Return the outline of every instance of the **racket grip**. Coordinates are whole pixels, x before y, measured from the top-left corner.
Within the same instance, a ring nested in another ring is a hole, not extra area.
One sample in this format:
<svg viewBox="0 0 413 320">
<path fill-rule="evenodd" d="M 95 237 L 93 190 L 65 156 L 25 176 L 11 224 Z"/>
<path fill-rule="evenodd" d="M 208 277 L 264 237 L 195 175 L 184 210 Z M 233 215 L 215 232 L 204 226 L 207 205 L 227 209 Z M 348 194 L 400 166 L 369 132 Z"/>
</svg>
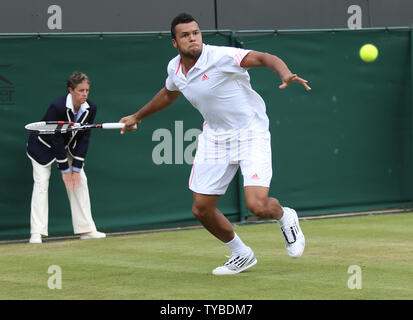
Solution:
<svg viewBox="0 0 413 320">
<path fill-rule="evenodd" d="M 103 123 L 102 125 L 102 129 L 121 129 L 126 125 L 123 123 Z"/>
</svg>

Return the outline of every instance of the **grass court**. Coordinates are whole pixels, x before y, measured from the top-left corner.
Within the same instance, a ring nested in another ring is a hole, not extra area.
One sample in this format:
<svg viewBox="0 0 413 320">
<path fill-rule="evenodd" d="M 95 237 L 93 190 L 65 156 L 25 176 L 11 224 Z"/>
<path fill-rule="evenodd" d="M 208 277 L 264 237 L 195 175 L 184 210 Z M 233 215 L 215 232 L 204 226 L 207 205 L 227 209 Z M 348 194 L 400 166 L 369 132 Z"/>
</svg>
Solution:
<svg viewBox="0 0 413 320">
<path fill-rule="evenodd" d="M 118 236 L 109 236 L 105 239 L 49 241 L 38 245 L 26 243 L 0 244 L 0 299 L 5 300 L 62 300 L 102 300 L 106 299 L 127 300 L 207 300 L 211 299 L 280 300 L 326 300 L 371 299 L 376 300 L 413 299 L 413 244 L 412 237 L 413 213 L 402 213 L 318 219 L 303 219 L 300 223 L 306 237 L 306 250 L 300 259 L 289 258 L 284 247 L 284 241 L 277 223 L 259 223 L 235 226 L 235 230 L 247 245 L 254 249 L 258 262 L 256 266 L 240 274 L 231 276 L 213 276 L 210 271 L 227 261 L 229 250 L 203 228 L 197 229 Z M 61 289 L 49 289 L 49 283 L 56 284 L 50 277 L 57 276 L 56 271 L 48 272 L 50 266 L 58 266 L 61 271 Z M 350 266 L 358 266 L 360 271 L 361 288 L 349 289 L 349 282 L 354 283 L 355 273 L 349 273 Z"/>
</svg>

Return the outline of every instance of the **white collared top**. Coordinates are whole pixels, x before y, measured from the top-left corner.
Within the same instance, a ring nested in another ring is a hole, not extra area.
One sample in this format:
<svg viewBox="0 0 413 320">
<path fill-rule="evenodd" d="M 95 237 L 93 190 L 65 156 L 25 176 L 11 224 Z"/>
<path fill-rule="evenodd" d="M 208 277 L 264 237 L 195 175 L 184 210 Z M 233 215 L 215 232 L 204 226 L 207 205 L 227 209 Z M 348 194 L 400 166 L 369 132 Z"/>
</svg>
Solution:
<svg viewBox="0 0 413 320">
<path fill-rule="evenodd" d="M 251 51 L 233 47 L 215 46 L 203 44 L 202 53 L 196 63 L 188 72 L 186 76 L 182 73 L 180 54 L 170 61 L 167 68 L 168 76 L 166 80 L 166 89 L 172 91 L 181 91 L 186 98 L 202 115 L 205 121 L 203 130 L 208 130 L 219 133 L 228 131 L 248 129 L 263 131 L 268 131 L 269 122 L 264 101 L 259 94 L 252 89 L 249 74 L 246 69 L 240 66 L 241 60 Z"/>
<path fill-rule="evenodd" d="M 76 115 L 73 103 L 71 94 L 69 93 L 66 98 L 66 107 L 72 111 L 75 116 L 74 122 L 78 122 L 78 121 L 82 115 L 86 110 L 90 108 L 90 107 L 86 100 L 86 102 L 82 104 L 81 105 Z"/>
</svg>

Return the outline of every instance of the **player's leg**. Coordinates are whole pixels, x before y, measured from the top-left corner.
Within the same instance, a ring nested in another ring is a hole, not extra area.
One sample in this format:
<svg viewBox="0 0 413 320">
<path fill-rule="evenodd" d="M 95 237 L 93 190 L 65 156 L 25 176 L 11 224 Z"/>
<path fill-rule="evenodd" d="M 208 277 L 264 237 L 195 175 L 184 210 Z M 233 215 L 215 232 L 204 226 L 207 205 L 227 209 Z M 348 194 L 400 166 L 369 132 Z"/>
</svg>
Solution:
<svg viewBox="0 0 413 320">
<path fill-rule="evenodd" d="M 236 274 L 245 270 L 251 267 L 257 263 L 255 256 L 251 248 L 245 245 L 243 242 L 234 231 L 232 225 L 222 212 L 216 208 L 219 199 L 219 195 L 205 195 L 194 192 L 194 200 L 192 208 L 193 214 L 210 233 L 220 240 L 231 250 L 232 254 L 229 260 L 223 265 L 213 270 L 213 275 L 227 275 Z"/>
<path fill-rule="evenodd" d="M 278 200 L 269 196 L 269 188 L 272 176 L 272 159 L 271 154 L 270 133 L 263 135 L 257 135 L 248 140 L 248 150 L 253 150 L 245 160 L 240 161 L 240 165 L 244 180 L 244 188 L 246 203 L 249 210 L 254 214 L 260 217 L 276 219 L 284 236 L 286 249 L 290 257 L 297 258 L 302 255 L 305 247 L 305 238 L 299 224 L 297 213 L 293 209 L 282 207 Z"/>
<path fill-rule="evenodd" d="M 193 195 L 194 202 L 193 200 L 192 210 L 194 215 L 209 232 L 224 243 L 231 251 L 233 255 L 241 255 L 249 253 L 251 249 L 247 246 L 244 243 L 234 231 L 232 224 L 216 206 L 220 196 L 218 195 L 207 195 L 194 192 Z"/>
<path fill-rule="evenodd" d="M 297 258 L 303 254 L 305 247 L 305 238 L 300 226 L 297 214 L 295 210 L 281 206 L 278 200 L 274 198 L 268 197 L 269 188 L 260 186 L 245 186 L 244 188 L 247 207 L 254 214 L 262 218 L 269 218 L 276 219 L 285 239 L 286 250 L 290 257 Z"/>
<path fill-rule="evenodd" d="M 231 224 L 228 220 L 216 207 L 220 196 L 224 194 L 238 169 L 238 165 L 231 165 L 226 154 L 226 145 L 225 141 L 215 141 L 214 137 L 204 137 L 204 132 L 198 136 L 198 146 L 191 172 L 188 185 L 189 189 L 193 191 L 193 203 L 192 210 L 194 215 L 210 233 L 225 243 L 231 241 L 234 237 L 234 232 Z"/>
<path fill-rule="evenodd" d="M 30 243 L 41 243 L 42 241 L 41 236 L 48 236 L 48 193 L 49 183 L 51 172 L 51 165 L 47 166 L 42 166 L 33 160 L 31 160 L 33 168 L 33 178 L 34 182 L 33 187 L 31 202 L 31 216 L 30 220 L 31 230 L 31 234 Z"/>
<path fill-rule="evenodd" d="M 209 232 L 217 238 L 225 243 L 231 241 L 234 237 L 234 233 L 232 225 L 228 220 L 222 213 L 221 211 L 216 208 L 220 195 L 206 195 L 193 192 L 193 200 L 192 211 L 194 215 Z"/>
<path fill-rule="evenodd" d="M 198 136 L 198 146 L 197 151 L 192 168 L 189 180 L 189 187 L 194 193 L 194 199 L 192 210 L 195 216 L 210 233 L 220 240 L 231 250 L 232 254 L 228 262 L 222 266 L 213 270 L 213 274 L 218 275 L 236 274 L 245 270 L 253 266 L 257 262 L 253 252 L 249 247 L 245 245 L 234 231 L 232 225 L 220 210 L 216 208 L 220 195 L 224 195 L 238 168 L 238 164 L 231 164 L 227 155 L 227 144 L 225 140 L 217 139 L 214 136 L 206 138 L 203 133 Z"/>
<path fill-rule="evenodd" d="M 246 203 L 248 209 L 254 214 L 258 216 L 263 218 L 280 219 L 283 214 L 283 210 L 278 200 L 274 198 L 268 196 L 269 188 L 262 186 L 248 186 L 247 184 L 244 188 Z"/>
</svg>

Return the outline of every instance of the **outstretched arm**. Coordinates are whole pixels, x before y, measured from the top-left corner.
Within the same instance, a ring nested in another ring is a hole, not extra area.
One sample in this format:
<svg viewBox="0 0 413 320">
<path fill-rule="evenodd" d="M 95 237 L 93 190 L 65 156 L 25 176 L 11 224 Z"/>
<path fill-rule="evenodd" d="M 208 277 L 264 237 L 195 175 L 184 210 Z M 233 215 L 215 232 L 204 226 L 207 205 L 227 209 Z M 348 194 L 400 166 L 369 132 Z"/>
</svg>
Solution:
<svg viewBox="0 0 413 320">
<path fill-rule="evenodd" d="M 245 68 L 258 67 L 266 67 L 278 73 L 283 83 L 279 86 L 280 90 L 285 88 L 292 82 L 297 82 L 303 85 L 306 90 L 311 90 L 307 83 L 308 81 L 303 79 L 292 73 L 284 62 L 279 58 L 277 56 L 266 53 L 255 51 L 251 51 L 245 56 L 241 62 L 240 66 Z"/>
<path fill-rule="evenodd" d="M 136 125 L 141 123 L 142 119 L 147 117 L 168 107 L 179 97 L 180 93 L 179 91 L 170 91 L 165 88 L 163 88 L 153 97 L 154 98 L 134 114 L 122 118 L 119 122 L 125 123 L 125 126 L 121 130 L 121 134 L 124 134 L 125 131 L 129 131 L 136 130 Z"/>
</svg>

